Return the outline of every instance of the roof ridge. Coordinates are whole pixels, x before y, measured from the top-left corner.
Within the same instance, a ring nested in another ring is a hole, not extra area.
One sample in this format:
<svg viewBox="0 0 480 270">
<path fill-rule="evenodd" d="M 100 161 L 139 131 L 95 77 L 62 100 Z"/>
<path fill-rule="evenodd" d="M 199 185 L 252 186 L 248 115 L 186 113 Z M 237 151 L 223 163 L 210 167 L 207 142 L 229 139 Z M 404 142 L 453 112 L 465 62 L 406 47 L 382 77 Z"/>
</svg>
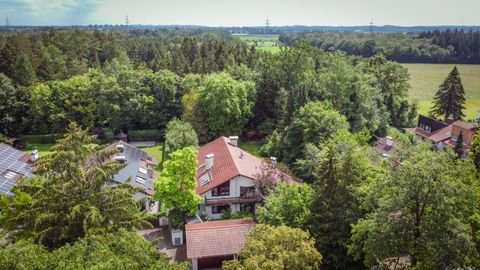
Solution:
<svg viewBox="0 0 480 270">
<path fill-rule="evenodd" d="M 231 150 L 228 142 L 228 138 L 224 136 L 220 137 L 223 138 L 223 142 L 225 145 L 229 154 L 230 155 L 228 155 L 230 159 L 233 163 L 236 171 L 236 175 L 241 175 L 240 173 L 239 166 L 236 161 L 234 157 L 233 159 L 233 155 L 234 155 Z M 233 147 L 232 145 L 231 147 Z"/>
</svg>

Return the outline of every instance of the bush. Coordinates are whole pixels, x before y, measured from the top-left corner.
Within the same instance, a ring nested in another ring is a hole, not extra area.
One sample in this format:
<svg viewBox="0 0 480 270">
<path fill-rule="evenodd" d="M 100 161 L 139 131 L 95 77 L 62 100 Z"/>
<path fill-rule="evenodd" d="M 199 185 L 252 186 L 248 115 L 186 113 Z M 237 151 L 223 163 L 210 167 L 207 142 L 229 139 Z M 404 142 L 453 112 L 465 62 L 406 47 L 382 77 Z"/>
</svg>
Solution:
<svg viewBox="0 0 480 270">
<path fill-rule="evenodd" d="M 57 139 L 63 138 L 64 135 L 62 134 L 47 134 L 43 135 L 25 135 L 20 139 L 23 141 L 29 144 L 55 144 Z"/>
<path fill-rule="evenodd" d="M 148 129 L 144 130 L 129 130 L 128 134 L 130 142 L 131 141 L 157 141 L 161 140 L 162 136 L 162 130 L 158 129 Z"/>
</svg>

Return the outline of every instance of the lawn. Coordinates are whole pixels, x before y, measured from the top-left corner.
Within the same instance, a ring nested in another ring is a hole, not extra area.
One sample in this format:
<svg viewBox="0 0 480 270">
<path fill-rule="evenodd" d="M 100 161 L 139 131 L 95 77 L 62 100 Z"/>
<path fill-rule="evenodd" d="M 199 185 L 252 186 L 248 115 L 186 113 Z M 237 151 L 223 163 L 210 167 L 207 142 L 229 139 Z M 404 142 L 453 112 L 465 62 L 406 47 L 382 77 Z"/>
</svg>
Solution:
<svg viewBox="0 0 480 270">
<path fill-rule="evenodd" d="M 145 147 L 140 147 L 140 149 L 157 158 L 157 160 L 159 163 L 160 164 L 163 158 L 162 150 L 163 146 L 160 144 L 156 144 L 155 146 Z"/>
<path fill-rule="evenodd" d="M 447 76 L 454 66 L 454 64 L 401 64 L 409 69 L 411 80 L 410 81 L 412 88 L 409 94 L 412 100 L 417 100 L 419 104 L 419 113 L 427 114 L 431 106 L 431 103 L 436 92 L 439 86 Z M 461 75 L 462 83 L 464 87 L 466 95 L 466 110 L 464 111 L 467 120 L 470 119 L 475 119 L 477 110 L 480 110 L 480 65 L 465 65 L 461 64 L 457 66 Z"/>
<path fill-rule="evenodd" d="M 42 157 L 50 153 L 50 148 L 55 144 L 28 144 L 27 148 L 24 151 L 24 153 L 30 154 L 32 150 L 36 149 L 39 153 L 39 157 Z"/>
<path fill-rule="evenodd" d="M 259 151 L 262 145 L 260 142 L 240 142 L 239 145 L 240 148 L 253 155 L 260 158 L 265 158 L 261 156 Z"/>
<path fill-rule="evenodd" d="M 236 37 L 250 45 L 254 45 L 258 50 L 272 52 L 272 53 L 276 53 L 280 51 L 280 44 L 278 40 L 279 35 L 266 34 L 262 35 L 261 34 L 257 35 L 234 35 L 234 37 Z"/>
</svg>

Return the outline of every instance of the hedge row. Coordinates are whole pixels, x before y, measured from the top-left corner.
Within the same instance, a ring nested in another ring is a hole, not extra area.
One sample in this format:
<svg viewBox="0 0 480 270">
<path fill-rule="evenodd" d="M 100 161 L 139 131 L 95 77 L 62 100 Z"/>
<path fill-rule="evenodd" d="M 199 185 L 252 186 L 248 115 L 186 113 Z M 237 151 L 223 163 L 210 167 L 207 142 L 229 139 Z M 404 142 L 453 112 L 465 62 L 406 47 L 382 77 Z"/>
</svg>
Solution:
<svg viewBox="0 0 480 270">
<path fill-rule="evenodd" d="M 161 140 L 162 136 L 162 130 L 158 129 L 148 129 L 144 130 L 129 130 L 128 132 L 129 140 L 132 141 L 157 141 Z"/>
<path fill-rule="evenodd" d="M 59 139 L 63 138 L 64 135 L 62 134 L 47 134 L 45 135 L 25 135 L 20 139 L 23 141 L 30 144 L 55 144 L 56 140 Z"/>
<path fill-rule="evenodd" d="M 128 132 L 129 140 L 132 141 L 158 141 L 162 139 L 162 130 L 158 129 L 147 129 L 145 130 L 131 130 Z M 29 144 L 55 144 L 56 140 L 62 138 L 64 134 L 46 134 L 44 135 L 24 135 L 21 139 L 25 142 Z M 112 130 L 106 129 L 103 134 L 103 138 L 99 141 L 103 143 L 107 143 L 115 140 L 115 136 Z"/>
</svg>

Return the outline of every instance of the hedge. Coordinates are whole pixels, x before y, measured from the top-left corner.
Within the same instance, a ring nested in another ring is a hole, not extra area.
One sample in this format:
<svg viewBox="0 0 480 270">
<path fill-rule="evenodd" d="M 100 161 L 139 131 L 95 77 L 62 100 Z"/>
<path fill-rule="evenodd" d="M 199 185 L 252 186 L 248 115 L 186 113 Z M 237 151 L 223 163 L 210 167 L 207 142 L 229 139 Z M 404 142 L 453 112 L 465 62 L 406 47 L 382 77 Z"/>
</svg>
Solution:
<svg viewBox="0 0 480 270">
<path fill-rule="evenodd" d="M 161 140 L 162 136 L 162 130 L 158 129 L 147 129 L 143 130 L 130 130 L 128 131 L 128 135 L 129 141 L 157 141 Z"/>
<path fill-rule="evenodd" d="M 55 144 L 56 140 L 63 138 L 64 134 L 46 134 L 44 135 L 25 135 L 20 139 L 23 141 L 30 144 Z"/>
</svg>

